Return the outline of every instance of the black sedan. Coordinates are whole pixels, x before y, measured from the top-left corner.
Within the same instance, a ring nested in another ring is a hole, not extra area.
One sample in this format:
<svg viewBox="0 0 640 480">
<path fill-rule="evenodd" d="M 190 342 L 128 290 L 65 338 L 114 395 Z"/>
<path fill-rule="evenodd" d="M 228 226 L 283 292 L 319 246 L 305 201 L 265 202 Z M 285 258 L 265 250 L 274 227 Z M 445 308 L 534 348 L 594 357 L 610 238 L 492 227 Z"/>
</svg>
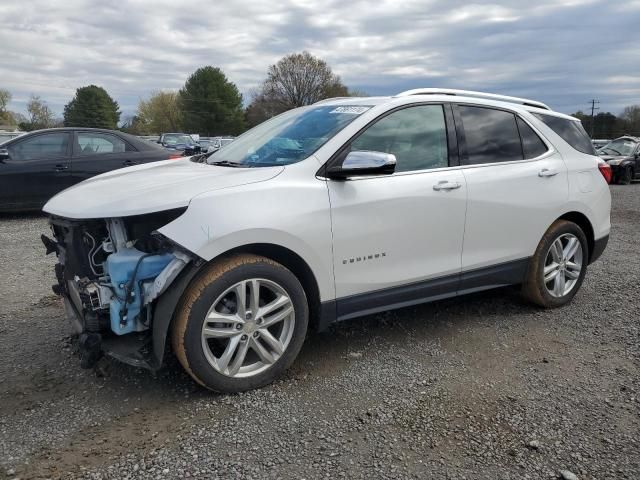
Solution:
<svg viewBox="0 0 640 480">
<path fill-rule="evenodd" d="M 38 210 L 55 194 L 68 187 L 98 174 L 133 165 L 179 157 L 179 152 L 171 152 L 157 145 L 118 131 L 102 129 L 76 128 L 58 128 L 34 131 L 0 144 L 0 212 Z"/>
<path fill-rule="evenodd" d="M 613 175 L 613 183 L 629 184 L 640 175 L 640 138 L 629 136 L 623 136 L 612 141 L 598 150 L 598 154 L 610 165 Z"/>
</svg>

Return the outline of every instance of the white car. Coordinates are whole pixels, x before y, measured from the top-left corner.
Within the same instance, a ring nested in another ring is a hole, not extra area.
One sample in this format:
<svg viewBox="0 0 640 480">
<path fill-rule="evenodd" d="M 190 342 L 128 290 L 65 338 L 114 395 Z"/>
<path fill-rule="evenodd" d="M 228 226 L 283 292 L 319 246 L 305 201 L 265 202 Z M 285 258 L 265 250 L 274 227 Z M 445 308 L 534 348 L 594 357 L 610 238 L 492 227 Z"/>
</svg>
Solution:
<svg viewBox="0 0 640 480">
<path fill-rule="evenodd" d="M 61 295 L 80 337 L 82 364 L 90 367 L 103 352 L 133 365 L 156 369 L 162 365 L 168 343 L 187 372 L 200 384 L 215 391 L 236 392 L 266 385 L 284 372 L 297 357 L 309 329 L 324 330 L 334 322 L 401 307 L 518 283 L 527 298 L 541 307 L 559 307 L 572 300 L 581 286 L 589 264 L 599 257 L 607 244 L 610 226 L 609 166 L 598 159 L 579 121 L 532 100 L 456 90 L 417 89 L 389 97 L 331 99 L 281 114 L 245 133 L 201 164 L 185 159 L 141 165 L 100 175 L 66 190 L 49 201 L 44 209 L 50 218 L 55 240 L 43 238 L 48 251 L 58 255 L 56 292 Z"/>
</svg>

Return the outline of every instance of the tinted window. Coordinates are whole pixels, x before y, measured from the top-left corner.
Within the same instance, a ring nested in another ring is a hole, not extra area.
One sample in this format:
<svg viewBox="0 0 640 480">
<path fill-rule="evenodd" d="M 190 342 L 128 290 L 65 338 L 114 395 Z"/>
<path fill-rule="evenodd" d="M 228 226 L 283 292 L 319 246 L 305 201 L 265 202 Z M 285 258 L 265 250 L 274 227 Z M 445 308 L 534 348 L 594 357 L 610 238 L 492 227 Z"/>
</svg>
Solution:
<svg viewBox="0 0 640 480">
<path fill-rule="evenodd" d="M 113 135 L 88 132 L 81 132 L 77 134 L 77 139 L 79 146 L 79 149 L 76 145 L 77 155 L 86 155 L 110 153 L 121 153 L 131 149 L 123 140 Z"/>
<path fill-rule="evenodd" d="M 515 115 L 509 112 L 481 107 L 465 106 L 458 106 L 463 124 L 468 155 L 467 164 L 478 164 L 520 160 L 524 159 L 519 133 L 517 128 Z"/>
<path fill-rule="evenodd" d="M 530 159 L 535 158 L 545 153 L 548 149 L 544 143 L 528 124 L 518 117 L 517 120 L 518 127 L 522 142 L 522 146 L 525 159 Z"/>
<path fill-rule="evenodd" d="M 394 154 L 397 161 L 396 171 L 409 171 L 444 167 L 448 167 L 448 152 L 445 120 L 442 105 L 426 105 L 407 108 L 391 113 L 377 122 L 360 135 L 351 145 L 351 151 L 359 151 L 363 150 L 384 152 Z"/>
<path fill-rule="evenodd" d="M 570 120 L 549 115 L 535 113 L 534 115 L 549 127 L 564 140 L 575 149 L 584 153 L 595 155 L 596 153 L 588 135 L 579 120 Z"/>
<path fill-rule="evenodd" d="M 9 155 L 12 160 L 30 160 L 43 158 L 57 158 L 67 156 L 67 149 L 69 138 L 69 134 L 64 132 L 57 132 L 55 133 L 43 134 L 31 137 L 15 143 L 8 147 Z"/>
</svg>

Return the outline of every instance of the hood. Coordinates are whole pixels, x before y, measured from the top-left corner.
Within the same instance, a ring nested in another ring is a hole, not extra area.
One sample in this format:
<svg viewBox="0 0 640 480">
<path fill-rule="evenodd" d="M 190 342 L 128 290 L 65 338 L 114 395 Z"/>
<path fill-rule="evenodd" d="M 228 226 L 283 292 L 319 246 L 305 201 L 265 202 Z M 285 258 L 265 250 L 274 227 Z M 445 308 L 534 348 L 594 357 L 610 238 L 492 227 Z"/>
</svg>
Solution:
<svg viewBox="0 0 640 480">
<path fill-rule="evenodd" d="M 188 159 L 157 162 L 116 170 L 91 178 L 65 190 L 55 196 L 44 206 L 43 211 L 49 214 L 74 219 L 104 218 L 129 216 L 149 213 L 187 206 L 193 197 L 206 192 L 269 180 L 283 171 L 285 167 L 237 168 L 211 165 L 192 162 Z"/>
<path fill-rule="evenodd" d="M 616 166 L 623 162 L 623 161 L 628 160 L 632 158 L 631 156 L 619 155 L 600 155 L 600 158 L 609 164 L 609 165 Z"/>
<path fill-rule="evenodd" d="M 621 155 L 600 155 L 601 158 L 606 161 L 613 160 L 622 160 L 630 158 L 629 156 Z"/>
</svg>

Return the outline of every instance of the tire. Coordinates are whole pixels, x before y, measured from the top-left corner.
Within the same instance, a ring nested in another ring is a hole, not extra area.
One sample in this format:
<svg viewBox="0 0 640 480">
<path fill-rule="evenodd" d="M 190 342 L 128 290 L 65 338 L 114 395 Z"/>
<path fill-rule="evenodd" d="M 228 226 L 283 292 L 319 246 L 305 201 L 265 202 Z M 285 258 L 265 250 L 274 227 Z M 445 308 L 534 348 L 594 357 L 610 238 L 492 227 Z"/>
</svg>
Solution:
<svg viewBox="0 0 640 480">
<path fill-rule="evenodd" d="M 554 308 L 562 306 L 571 301 L 580 288 L 587 270 L 589 254 L 586 236 L 580 227 L 575 223 L 564 220 L 558 220 L 552 224 L 542 238 L 530 262 L 522 292 L 527 300 L 539 306 L 547 308 Z M 568 244 L 573 239 L 577 240 L 577 245 L 572 242 L 575 252 L 573 256 L 566 257 L 567 252 L 571 254 Z M 556 248 L 558 240 L 563 247 L 561 254 Z M 545 271 L 549 280 L 545 283 Z M 562 283 L 562 278 L 564 278 L 564 289 Z M 579 264 L 579 270 L 574 266 Z"/>
<path fill-rule="evenodd" d="M 295 275 L 283 266 L 267 258 L 249 254 L 239 254 L 211 263 L 187 288 L 176 311 L 171 333 L 173 350 L 181 364 L 193 379 L 205 388 L 222 393 L 234 393 L 262 387 L 278 378 L 291 366 L 302 347 L 307 331 L 309 314 L 307 299 L 303 288 Z"/>
<path fill-rule="evenodd" d="M 630 166 L 626 166 L 628 167 L 625 167 L 619 178 L 619 184 L 623 185 L 627 185 L 631 184 L 633 178 L 633 174 L 632 170 Z"/>
</svg>

